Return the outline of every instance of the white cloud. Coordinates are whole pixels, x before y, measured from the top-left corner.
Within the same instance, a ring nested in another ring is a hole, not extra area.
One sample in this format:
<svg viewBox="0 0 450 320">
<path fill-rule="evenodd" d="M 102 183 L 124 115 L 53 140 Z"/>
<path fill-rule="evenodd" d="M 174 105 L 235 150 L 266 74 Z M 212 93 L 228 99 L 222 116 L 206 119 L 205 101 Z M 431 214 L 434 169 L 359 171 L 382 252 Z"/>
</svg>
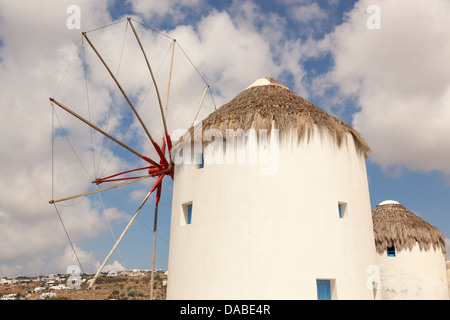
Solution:
<svg viewBox="0 0 450 320">
<path fill-rule="evenodd" d="M 185 18 L 189 11 L 201 11 L 201 8 L 206 5 L 205 0 L 168 0 L 164 1 L 152 0 L 143 1 L 137 0 L 128 0 L 128 2 L 132 4 L 134 11 L 138 13 L 142 17 L 147 20 L 152 20 L 158 23 L 162 23 L 164 19 L 170 19 L 174 23 L 179 23 Z"/>
<path fill-rule="evenodd" d="M 131 199 L 135 200 L 136 201 L 142 201 L 148 193 L 148 190 L 146 189 L 139 189 L 131 192 L 130 195 Z"/>
<path fill-rule="evenodd" d="M 450 174 L 450 150 L 447 145 L 450 137 L 450 64 L 447 60 L 450 55 L 450 34 L 446 31 L 449 27 L 450 3 L 441 0 L 395 1 L 381 1 L 360 0 L 348 15 L 346 21 L 335 30 L 324 42 L 329 44 L 335 63 L 333 70 L 320 80 L 338 87 L 344 96 L 355 98 L 361 107 L 360 111 L 355 114 L 353 124 L 362 134 L 372 148 L 371 158 L 385 168 L 392 166 L 404 166 L 413 170 L 441 170 Z M 381 11 L 381 30 L 369 30 L 365 24 L 369 16 L 366 12 L 367 6 L 377 4 Z"/>
<path fill-rule="evenodd" d="M 309 4 L 297 6 L 293 6 L 291 14 L 293 18 L 297 21 L 301 23 L 307 23 L 316 20 L 322 20 L 327 18 L 327 15 L 323 9 L 321 9 L 319 5 L 315 2 Z"/>
<path fill-rule="evenodd" d="M 105 267 L 103 269 L 104 272 L 112 271 L 119 271 L 126 270 L 126 267 L 121 264 L 121 263 L 116 260 L 109 264 L 105 265 Z"/>
</svg>

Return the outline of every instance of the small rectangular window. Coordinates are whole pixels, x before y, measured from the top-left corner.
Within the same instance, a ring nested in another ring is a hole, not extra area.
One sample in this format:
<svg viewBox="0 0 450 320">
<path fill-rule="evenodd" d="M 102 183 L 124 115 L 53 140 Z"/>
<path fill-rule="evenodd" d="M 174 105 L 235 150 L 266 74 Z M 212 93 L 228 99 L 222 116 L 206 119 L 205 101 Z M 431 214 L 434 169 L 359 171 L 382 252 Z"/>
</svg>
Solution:
<svg viewBox="0 0 450 320">
<path fill-rule="evenodd" d="M 395 257 L 396 255 L 395 251 L 395 247 L 393 246 L 389 247 L 387 249 L 387 256 L 391 257 Z"/>
<path fill-rule="evenodd" d="M 192 203 L 188 205 L 187 221 L 187 224 L 191 224 L 192 218 Z"/>
<path fill-rule="evenodd" d="M 201 156 L 200 163 L 198 167 L 198 168 L 202 169 L 200 168 L 204 168 L 204 155 L 202 152 Z"/>
<path fill-rule="evenodd" d="M 347 204 L 343 202 L 338 202 L 338 208 L 339 218 L 341 218 L 341 219 L 346 217 L 347 213 Z"/>
<path fill-rule="evenodd" d="M 183 213 L 182 217 L 181 222 L 182 225 L 191 224 L 192 220 L 193 203 L 191 202 L 192 203 L 187 203 L 182 205 L 182 209 Z"/>
</svg>

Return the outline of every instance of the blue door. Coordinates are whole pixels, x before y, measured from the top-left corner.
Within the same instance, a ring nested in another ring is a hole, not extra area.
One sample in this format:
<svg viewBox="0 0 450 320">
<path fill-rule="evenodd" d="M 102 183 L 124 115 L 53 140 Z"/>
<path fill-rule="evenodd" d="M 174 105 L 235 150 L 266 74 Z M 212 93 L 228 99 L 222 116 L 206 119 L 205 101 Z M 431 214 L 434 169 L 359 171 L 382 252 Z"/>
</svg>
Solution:
<svg viewBox="0 0 450 320">
<path fill-rule="evenodd" d="M 317 279 L 317 292 L 318 300 L 331 300 L 331 289 L 330 280 L 321 280 Z"/>
</svg>

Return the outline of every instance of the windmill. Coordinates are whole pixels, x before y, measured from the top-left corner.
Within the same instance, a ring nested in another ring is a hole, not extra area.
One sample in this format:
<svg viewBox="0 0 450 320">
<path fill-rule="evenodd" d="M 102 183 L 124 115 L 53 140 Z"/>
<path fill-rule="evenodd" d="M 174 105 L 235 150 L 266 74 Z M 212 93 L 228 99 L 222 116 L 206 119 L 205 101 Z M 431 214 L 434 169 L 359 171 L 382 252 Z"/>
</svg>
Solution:
<svg viewBox="0 0 450 320">
<path fill-rule="evenodd" d="M 129 17 L 126 19 L 112 23 L 113 24 L 86 32 L 82 32 L 83 50 L 84 54 L 84 40 L 104 67 L 125 100 L 132 113 L 156 154 L 156 157 L 144 155 L 128 144 L 110 133 L 100 125 L 81 115 L 55 98 L 55 96 L 49 98 L 54 115 L 56 106 L 65 111 L 95 132 L 99 133 L 106 139 L 113 142 L 116 146 L 121 147 L 137 157 L 145 163 L 145 165 L 101 177 L 95 177 L 92 182 L 98 188 L 94 190 L 56 199 L 55 200 L 52 191 L 52 199 L 48 202 L 54 205 L 79 264 L 81 265 L 69 235 L 62 220 L 56 204 L 73 199 L 80 198 L 125 186 L 145 179 L 152 178 L 156 179 L 134 214 L 97 271 L 89 286 L 91 288 L 114 252 L 117 248 L 151 195 L 156 192 L 154 215 L 152 263 L 152 270 L 150 284 L 150 299 L 153 299 L 153 287 L 155 268 L 155 256 L 157 229 L 158 209 L 162 191 L 162 185 L 164 178 L 173 179 L 174 165 L 170 158 L 172 147 L 172 140 L 168 130 L 167 113 L 171 86 L 175 47 L 178 46 L 205 83 L 201 98 L 192 125 L 196 119 L 203 104 L 209 86 L 176 40 L 151 28 Z M 127 93 L 117 76 L 113 71 L 88 35 L 88 33 L 114 25 L 121 22 L 126 22 L 126 28 L 130 27 L 144 59 L 146 67 L 151 77 L 153 87 L 156 93 L 160 116 L 163 126 L 162 142 L 158 142 L 151 133 L 132 98 Z M 157 80 L 144 46 L 135 27 L 134 22 L 171 40 L 171 57 L 167 85 L 167 91 L 164 103 Z M 109 185 L 100 189 L 100 185 Z"/>
</svg>

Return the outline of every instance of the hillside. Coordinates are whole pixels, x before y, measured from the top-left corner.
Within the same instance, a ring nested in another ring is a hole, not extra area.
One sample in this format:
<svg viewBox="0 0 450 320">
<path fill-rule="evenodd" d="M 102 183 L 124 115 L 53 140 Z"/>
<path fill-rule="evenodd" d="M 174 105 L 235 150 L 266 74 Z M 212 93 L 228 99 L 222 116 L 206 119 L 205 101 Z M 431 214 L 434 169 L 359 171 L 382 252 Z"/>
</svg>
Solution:
<svg viewBox="0 0 450 320">
<path fill-rule="evenodd" d="M 139 275 L 131 275 L 126 273 L 122 273 L 114 277 L 102 276 L 98 277 L 94 286 L 91 290 L 87 290 L 89 280 L 95 275 L 82 275 L 80 289 L 67 289 L 67 275 L 61 275 L 50 277 L 43 276 L 34 278 L 20 277 L 13 280 L 3 280 L 0 286 L 0 297 L 4 300 L 12 299 L 21 300 L 58 299 L 83 300 L 150 300 L 150 278 L 151 274 L 148 272 L 144 272 Z M 155 273 L 154 296 L 154 300 L 165 300 L 166 296 L 166 290 L 167 274 L 161 273 Z"/>
</svg>

